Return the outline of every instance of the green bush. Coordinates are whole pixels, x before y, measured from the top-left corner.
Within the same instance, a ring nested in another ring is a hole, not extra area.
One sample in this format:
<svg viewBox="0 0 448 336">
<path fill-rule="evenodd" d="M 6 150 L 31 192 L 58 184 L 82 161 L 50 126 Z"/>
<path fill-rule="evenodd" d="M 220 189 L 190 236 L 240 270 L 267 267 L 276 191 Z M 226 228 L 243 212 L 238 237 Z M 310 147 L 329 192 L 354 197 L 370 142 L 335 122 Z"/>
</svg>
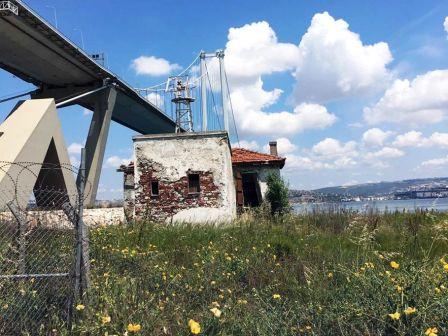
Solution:
<svg viewBox="0 0 448 336">
<path fill-rule="evenodd" d="M 267 187 L 266 198 L 270 205 L 272 215 L 283 215 L 290 212 L 291 208 L 289 201 L 288 192 L 288 188 L 286 184 L 279 174 L 272 172 L 267 177 Z"/>
</svg>

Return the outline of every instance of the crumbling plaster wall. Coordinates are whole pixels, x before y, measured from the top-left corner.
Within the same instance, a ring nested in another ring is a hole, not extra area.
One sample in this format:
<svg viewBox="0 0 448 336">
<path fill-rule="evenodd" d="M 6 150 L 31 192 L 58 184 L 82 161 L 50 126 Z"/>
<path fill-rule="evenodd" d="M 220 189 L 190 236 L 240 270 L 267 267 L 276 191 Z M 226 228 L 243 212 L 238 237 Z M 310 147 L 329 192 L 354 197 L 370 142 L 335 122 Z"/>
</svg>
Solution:
<svg viewBox="0 0 448 336">
<path fill-rule="evenodd" d="M 236 217 L 236 199 L 231 160 L 231 156 L 227 134 L 222 132 L 194 133 L 145 136 L 134 137 L 135 171 L 135 218 L 149 218 L 177 222 L 228 222 Z M 189 172 L 198 173 L 200 177 L 201 191 L 199 195 L 192 195 L 188 193 L 188 183 L 187 176 Z M 159 196 L 151 196 L 150 183 L 151 179 L 159 180 Z"/>
</svg>

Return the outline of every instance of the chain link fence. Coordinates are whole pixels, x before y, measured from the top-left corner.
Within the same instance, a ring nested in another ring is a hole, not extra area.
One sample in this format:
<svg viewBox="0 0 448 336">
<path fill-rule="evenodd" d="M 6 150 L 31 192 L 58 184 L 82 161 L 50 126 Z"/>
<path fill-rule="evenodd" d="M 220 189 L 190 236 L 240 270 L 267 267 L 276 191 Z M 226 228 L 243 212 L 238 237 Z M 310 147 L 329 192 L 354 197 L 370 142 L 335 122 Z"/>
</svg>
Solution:
<svg viewBox="0 0 448 336">
<path fill-rule="evenodd" d="M 78 179 L 78 188 L 73 184 L 72 188 L 63 183 L 65 175 L 73 182 L 78 174 L 78 170 L 69 165 L 0 162 L 0 335 L 47 335 L 55 326 L 59 329 L 63 326 L 70 328 L 75 304 L 82 302 L 88 283 L 88 237 L 82 219 L 83 205 L 85 197 L 85 185 L 82 173 Z"/>
</svg>

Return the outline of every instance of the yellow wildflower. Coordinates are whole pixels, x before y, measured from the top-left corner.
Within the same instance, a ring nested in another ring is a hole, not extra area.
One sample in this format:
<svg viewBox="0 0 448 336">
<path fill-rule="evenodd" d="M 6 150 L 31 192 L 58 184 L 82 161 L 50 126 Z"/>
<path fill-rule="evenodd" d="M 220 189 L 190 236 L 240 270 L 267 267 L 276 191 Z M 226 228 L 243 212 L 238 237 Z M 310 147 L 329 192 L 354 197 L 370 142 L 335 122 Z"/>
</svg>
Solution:
<svg viewBox="0 0 448 336">
<path fill-rule="evenodd" d="M 139 332 L 141 329 L 141 325 L 139 324 L 135 324 L 129 323 L 127 327 L 127 331 L 130 332 Z"/>
<path fill-rule="evenodd" d="M 191 333 L 195 335 L 200 334 L 201 330 L 200 324 L 192 319 L 191 319 L 188 321 L 188 325 L 190 329 Z"/>
<path fill-rule="evenodd" d="M 216 284 L 216 281 L 210 281 L 212 282 L 209 284 L 214 285 Z"/>
<path fill-rule="evenodd" d="M 107 324 L 111 322 L 111 317 L 109 315 L 105 315 L 104 317 L 103 315 L 101 319 L 102 323 L 103 324 Z"/>
<path fill-rule="evenodd" d="M 430 336 L 437 336 L 438 333 L 438 329 L 435 327 L 431 327 L 429 328 L 425 331 L 425 335 Z"/>
<path fill-rule="evenodd" d="M 414 313 L 418 310 L 414 307 L 407 307 L 404 311 L 405 315 L 409 315 Z"/>
<path fill-rule="evenodd" d="M 79 304 L 75 307 L 77 311 L 81 311 L 85 309 L 85 306 L 83 304 Z"/>
<path fill-rule="evenodd" d="M 398 269 L 400 265 L 398 265 L 400 264 L 394 261 L 392 261 L 391 260 L 390 265 L 393 269 Z"/>
<path fill-rule="evenodd" d="M 279 294 L 273 294 L 273 299 L 280 299 L 281 297 L 281 295 Z"/>
<path fill-rule="evenodd" d="M 329 272 L 327 276 L 329 279 L 333 278 L 333 273 L 331 272 Z"/>
<path fill-rule="evenodd" d="M 243 299 L 239 299 L 238 298 L 237 303 L 242 304 L 246 304 L 249 302 L 247 300 Z"/>
<path fill-rule="evenodd" d="M 401 285 L 396 285 L 395 287 L 398 293 L 404 292 L 403 291 L 403 287 L 399 286 Z"/>
<path fill-rule="evenodd" d="M 402 315 L 398 312 L 393 313 L 387 315 L 393 320 L 399 320 L 401 316 Z"/>
<path fill-rule="evenodd" d="M 437 287 L 435 289 L 435 293 L 438 294 L 440 294 L 441 293 L 441 289 Z"/>
<path fill-rule="evenodd" d="M 219 308 L 213 307 L 215 308 L 211 308 L 210 310 L 213 314 L 215 317 L 220 318 L 221 314 L 222 314 L 221 310 L 217 309 Z"/>
<path fill-rule="evenodd" d="M 446 265 L 447 263 L 444 258 L 443 256 L 440 260 L 439 258 L 439 260 L 442 265 Z"/>
<path fill-rule="evenodd" d="M 220 307 L 220 304 L 218 302 L 214 301 L 210 304 L 214 307 Z"/>
<path fill-rule="evenodd" d="M 445 264 L 443 267 L 445 272 L 448 272 L 448 264 Z"/>
</svg>

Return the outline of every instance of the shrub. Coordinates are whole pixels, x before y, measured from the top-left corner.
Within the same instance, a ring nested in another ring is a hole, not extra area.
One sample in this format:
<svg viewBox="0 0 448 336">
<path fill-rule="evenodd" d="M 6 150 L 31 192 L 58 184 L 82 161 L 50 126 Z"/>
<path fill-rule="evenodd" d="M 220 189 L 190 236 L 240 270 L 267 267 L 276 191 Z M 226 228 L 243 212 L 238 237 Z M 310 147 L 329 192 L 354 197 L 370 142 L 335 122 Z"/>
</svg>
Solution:
<svg viewBox="0 0 448 336">
<path fill-rule="evenodd" d="M 278 214 L 279 215 L 283 215 L 290 212 L 291 208 L 289 203 L 288 192 L 288 187 L 284 181 L 278 173 L 270 173 L 267 178 L 267 185 L 268 189 L 266 194 L 266 198 L 270 205 L 272 215 Z"/>
</svg>

